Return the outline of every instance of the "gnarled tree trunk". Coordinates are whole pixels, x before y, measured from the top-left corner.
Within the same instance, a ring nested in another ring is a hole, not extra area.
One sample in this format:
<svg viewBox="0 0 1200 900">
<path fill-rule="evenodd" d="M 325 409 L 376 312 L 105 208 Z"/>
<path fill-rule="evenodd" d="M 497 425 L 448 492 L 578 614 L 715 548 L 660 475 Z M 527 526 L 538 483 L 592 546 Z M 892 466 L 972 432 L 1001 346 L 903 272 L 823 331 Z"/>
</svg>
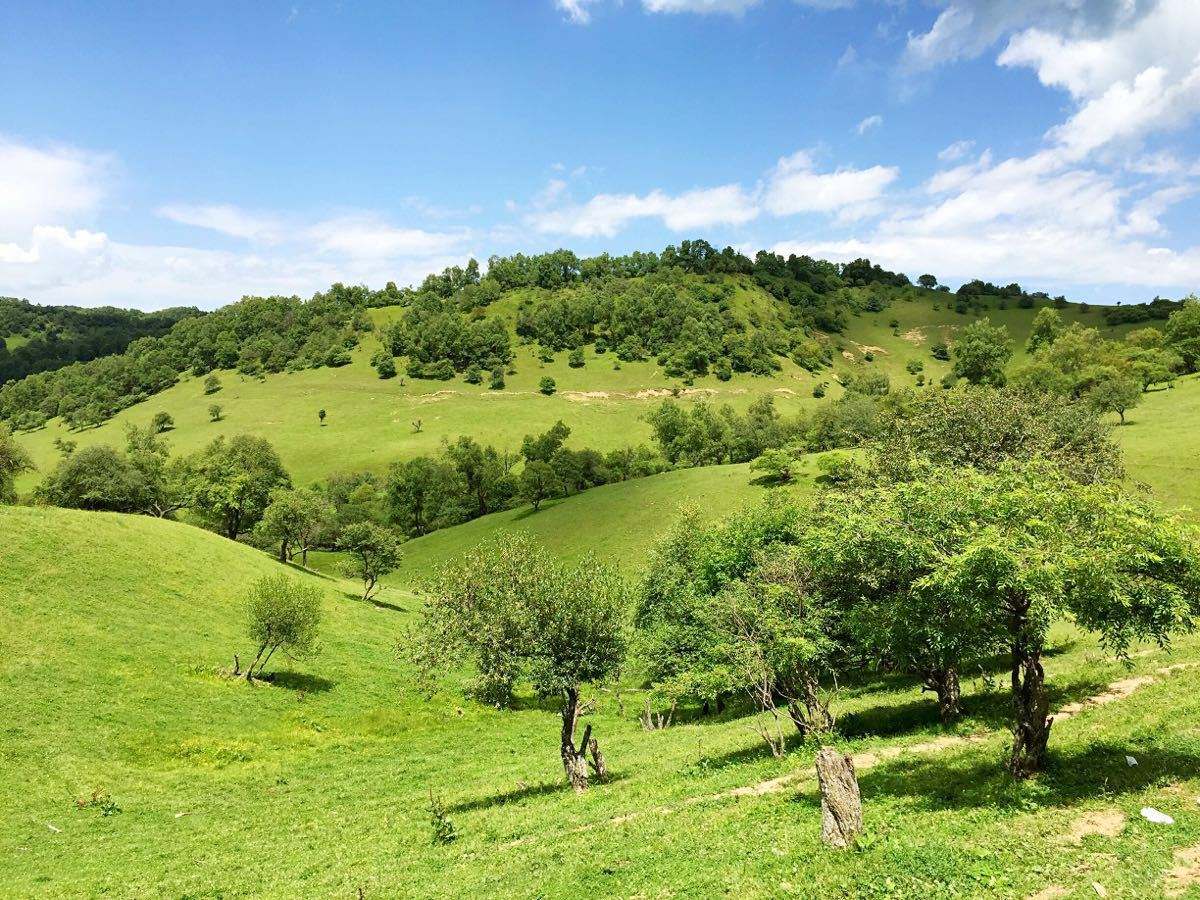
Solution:
<svg viewBox="0 0 1200 900">
<path fill-rule="evenodd" d="M 818 681 L 813 677 L 806 674 L 799 677 L 796 692 L 799 696 L 792 696 L 788 701 L 788 712 L 799 733 L 804 737 L 829 733 L 833 730 L 834 720 L 827 704 L 821 696 Z"/>
<path fill-rule="evenodd" d="M 862 829 L 862 816 L 861 797 L 852 758 L 831 747 L 822 747 L 816 757 L 816 768 L 821 797 L 822 818 L 821 835 L 822 841 L 831 847 L 842 848 L 850 846 Z"/>
<path fill-rule="evenodd" d="M 942 669 L 925 672 L 924 685 L 925 689 L 936 693 L 941 724 L 950 725 L 962 716 L 961 689 L 957 668 L 950 666 Z"/>
<path fill-rule="evenodd" d="M 1027 649 L 1020 639 L 1013 644 L 1011 678 L 1015 717 L 1013 744 L 1008 769 L 1014 777 L 1023 778 L 1040 771 L 1044 767 L 1049 736 L 1053 718 L 1048 717 L 1048 699 L 1044 687 L 1044 671 L 1040 661 L 1040 652 Z"/>
<path fill-rule="evenodd" d="M 561 755 L 567 780 L 576 792 L 583 792 L 588 787 L 588 765 L 585 754 L 591 741 L 591 725 L 585 729 L 584 737 L 579 750 L 575 743 L 575 731 L 580 710 L 580 701 L 578 689 L 572 687 L 564 690 L 564 702 L 562 710 Z"/>
</svg>

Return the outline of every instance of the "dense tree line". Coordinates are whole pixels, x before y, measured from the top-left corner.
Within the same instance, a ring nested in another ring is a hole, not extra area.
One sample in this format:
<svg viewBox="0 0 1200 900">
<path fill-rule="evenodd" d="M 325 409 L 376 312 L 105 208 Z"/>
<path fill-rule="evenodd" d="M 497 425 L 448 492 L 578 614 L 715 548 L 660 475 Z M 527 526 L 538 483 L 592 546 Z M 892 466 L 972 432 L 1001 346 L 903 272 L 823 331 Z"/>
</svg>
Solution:
<svg viewBox="0 0 1200 900">
<path fill-rule="evenodd" d="M 75 362 L 85 362 L 99 357 L 123 352 L 129 344 L 140 338 L 160 336 L 168 332 L 180 319 L 202 315 L 196 308 L 174 308 L 148 312 L 110 307 L 86 308 L 67 306 L 37 306 L 25 300 L 0 297 L 0 385 L 35 373 L 57 369 Z M 5 337 L 25 339 L 19 346 L 7 347 Z"/>
<path fill-rule="evenodd" d="M 207 315 L 182 318 L 164 336 L 137 338 L 121 353 L 36 374 L 0 387 L 0 419 L 19 429 L 35 428 L 58 415 L 72 428 L 96 426 L 117 412 L 173 385 L 182 374 L 204 375 L 216 369 L 236 369 L 248 375 L 323 366 L 337 366 L 349 363 L 349 352 L 371 326 L 364 312 L 367 292 L 337 286 L 304 302 L 296 297 L 247 297 Z"/>
</svg>

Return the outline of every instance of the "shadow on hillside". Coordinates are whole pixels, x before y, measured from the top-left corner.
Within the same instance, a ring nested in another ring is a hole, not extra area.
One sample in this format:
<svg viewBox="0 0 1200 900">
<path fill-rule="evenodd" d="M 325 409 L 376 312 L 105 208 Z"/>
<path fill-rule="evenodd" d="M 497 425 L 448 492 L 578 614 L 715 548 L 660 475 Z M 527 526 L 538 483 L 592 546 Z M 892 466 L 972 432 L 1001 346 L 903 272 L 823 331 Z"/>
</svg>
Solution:
<svg viewBox="0 0 1200 900">
<path fill-rule="evenodd" d="M 342 596 L 352 603 L 369 605 L 382 610 L 386 610 L 394 612 L 404 612 L 408 611 L 404 607 L 386 600 L 382 600 L 378 596 L 374 596 L 366 600 L 358 593 L 347 591 L 342 591 Z"/>
<path fill-rule="evenodd" d="M 561 779 L 523 786 L 491 796 L 457 802 L 446 807 L 448 813 L 461 813 L 493 808 L 511 803 L 518 803 L 525 800 L 549 795 L 572 792 L 564 777 Z M 622 773 L 610 773 L 603 782 L 592 781 L 590 789 L 599 788 L 625 780 L 628 776 Z"/>
<path fill-rule="evenodd" d="M 259 680 L 266 681 L 274 686 L 306 693 L 323 693 L 330 690 L 335 686 L 335 682 L 314 674 L 288 671 L 268 673 L 260 677 L 256 676 Z"/>
<path fill-rule="evenodd" d="M 1003 770 L 1008 751 L 983 758 L 946 755 L 904 757 L 868 770 L 859 777 L 865 800 L 881 795 L 905 798 L 929 811 L 991 806 L 1023 811 L 1031 798 L 1026 784 L 1036 785 L 1036 802 L 1041 806 L 1067 806 L 1098 797 L 1140 792 L 1148 787 L 1181 778 L 1192 778 L 1200 768 L 1200 754 L 1139 739 L 1121 744 L 1106 742 L 1095 744 L 1082 751 L 1055 751 L 1052 732 L 1047 769 L 1034 783 L 1016 782 Z M 1139 765 L 1130 767 L 1125 758 L 1128 753 L 1137 759 Z"/>
<path fill-rule="evenodd" d="M 889 704 L 881 704 L 837 716 L 836 736 L 849 739 L 868 737 L 894 738 L 919 731 L 955 733 L 955 728 L 941 729 L 935 697 L 930 693 L 922 697 Z M 1011 699 L 1007 690 L 963 695 L 965 714 L 959 726 L 976 731 L 972 726 L 982 726 L 986 730 L 1002 733 L 1010 729 L 1011 713 Z M 1051 710 L 1095 695 L 1107 687 L 1107 682 L 1090 679 L 1078 679 L 1062 684 L 1047 684 Z M 705 758 L 706 764 L 720 766 L 758 761 L 770 754 L 765 742 L 759 741 L 750 746 Z M 785 742 L 788 753 L 796 751 L 804 746 L 804 741 L 791 725 L 785 710 L 781 710 L 785 726 Z M 837 699 L 832 708 L 837 715 Z"/>
</svg>

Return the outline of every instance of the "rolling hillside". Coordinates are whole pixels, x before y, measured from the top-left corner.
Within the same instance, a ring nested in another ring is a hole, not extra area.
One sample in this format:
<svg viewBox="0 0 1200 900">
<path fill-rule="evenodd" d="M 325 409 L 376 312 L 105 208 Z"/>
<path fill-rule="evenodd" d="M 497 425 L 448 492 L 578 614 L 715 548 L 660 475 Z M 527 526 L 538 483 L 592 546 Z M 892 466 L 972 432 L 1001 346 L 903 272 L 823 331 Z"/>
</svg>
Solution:
<svg viewBox="0 0 1200 900">
<path fill-rule="evenodd" d="M 504 391 L 454 380 L 379 379 L 368 363 L 379 342 L 371 335 L 352 353 L 350 365 L 252 377 L 221 370 L 222 391 L 205 396 L 201 378 L 184 377 L 177 385 L 127 409 L 98 427 L 71 432 L 59 419 L 20 437 L 43 473 L 56 463 L 55 438 L 74 440 L 82 447 L 95 443 L 122 444 L 125 423 L 145 424 L 158 411 L 170 412 L 176 423 L 168 438 L 176 453 L 194 450 L 221 434 L 256 433 L 271 440 L 298 483 L 308 483 L 333 471 L 382 470 L 392 461 L 436 450 L 442 440 L 465 434 L 480 437 L 502 449 L 515 449 L 524 435 L 542 430 L 560 418 L 573 428 L 571 444 L 606 450 L 647 441 L 651 431 L 641 416 L 675 387 L 685 402 L 703 398 L 727 402 L 742 411 L 762 394 L 771 394 L 783 414 L 814 406 L 813 386 L 825 382 L 834 397 L 840 390 L 832 375 L 864 365 L 886 372 L 896 384 L 912 384 L 915 378 L 904 370 L 909 359 L 922 359 L 927 379 L 939 379 L 950 366 L 930 356 L 930 346 L 939 340 L 952 341 L 955 331 L 979 316 L 954 312 L 951 295 L 917 290 L 918 301 L 896 301 L 883 311 L 851 317 L 833 368 L 811 374 L 785 359 L 774 377 L 735 374 L 727 383 L 712 375 L 696 378 L 691 388 L 668 376 L 654 361 L 618 363 L 613 353 L 598 355 L 588 347 L 583 368 L 570 368 L 564 352 L 542 364 L 531 346 L 517 346 L 516 374 L 507 376 Z M 1014 363 L 1019 362 L 1035 311 L 984 301 L 993 322 L 1006 324 L 1018 347 Z M 754 285 L 735 278 L 736 296 L 745 309 L 767 309 L 776 302 Z M 1086 313 L 1071 305 L 1062 311 L 1065 322 L 1081 321 L 1117 338 L 1130 327 L 1107 328 L 1096 308 Z M 512 292 L 497 303 L 494 311 L 511 320 L 521 292 Z M 381 326 L 400 314 L 399 306 L 371 310 L 373 320 Z M 541 377 L 554 377 L 558 393 L 548 397 L 537 392 Z M 206 408 L 212 403 L 223 405 L 223 420 L 211 423 Z M 18 481 L 19 490 L 29 491 L 40 476 L 32 472 Z M 329 413 L 324 427 L 318 422 L 317 410 Z"/>
<path fill-rule="evenodd" d="M 0 574 L 0 683 L 7 713 L 0 737 L 0 896 L 372 897 L 553 896 L 582 890 L 595 897 L 638 895 L 665 883 L 676 896 L 838 896 L 875 884 L 877 896 L 1028 895 L 1057 885 L 1082 895 L 1096 881 L 1112 896 L 1147 896 L 1175 883 L 1176 854 L 1200 842 L 1200 734 L 1179 724 L 1200 720 L 1190 667 L 1200 656 L 1197 638 L 1182 640 L 1171 654 L 1149 648 L 1135 653 L 1132 673 L 1104 655 L 1090 638 L 1059 627 L 1048 666 L 1055 707 L 1104 694 L 1055 726 L 1051 771 L 1036 782 L 1014 783 L 999 773 L 1007 699 L 990 671 L 966 687 L 968 717 L 952 734 L 938 728 L 933 704 L 907 679 L 866 677 L 844 685 L 838 704 L 845 749 L 857 755 L 870 838 L 853 854 L 820 853 L 818 806 L 811 781 L 812 749 L 796 746 L 784 761 L 769 756 L 739 710 L 648 733 L 635 721 L 643 700 L 632 675 L 621 692 L 598 692 L 594 722 L 615 776 L 578 798 L 561 787 L 556 713 L 527 698 L 505 713 L 467 701 L 451 689 L 425 701 L 393 651 L 412 612 L 409 597 L 388 591 L 377 605 L 361 604 L 336 580 L 325 580 L 323 653 L 302 665 L 281 661 L 276 683 L 252 685 L 217 675 L 232 653 L 247 650 L 236 596 L 249 580 L 278 566 L 263 554 L 186 525 L 141 517 L 6 507 L 0 511 L 0 535 L 7 561 Z M 449 846 L 431 846 L 427 806 L 430 791 L 443 800 L 460 837 Z M 1171 828 L 1149 824 L 1137 815 L 1147 805 L 1174 816 Z"/>
</svg>

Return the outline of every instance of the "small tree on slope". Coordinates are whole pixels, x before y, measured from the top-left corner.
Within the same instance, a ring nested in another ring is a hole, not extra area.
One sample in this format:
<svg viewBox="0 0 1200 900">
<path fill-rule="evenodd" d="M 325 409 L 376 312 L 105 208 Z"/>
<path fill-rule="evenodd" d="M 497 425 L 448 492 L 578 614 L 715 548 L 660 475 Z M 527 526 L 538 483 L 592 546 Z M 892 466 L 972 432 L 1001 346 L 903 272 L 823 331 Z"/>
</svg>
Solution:
<svg viewBox="0 0 1200 900">
<path fill-rule="evenodd" d="M 567 779 L 576 791 L 587 789 L 589 760 L 598 778 L 606 775 L 604 759 L 589 724 L 578 742 L 575 738 L 582 709 L 581 688 L 586 683 L 604 681 L 616 675 L 626 653 L 626 587 L 614 570 L 590 560 L 568 569 L 522 535 L 515 535 L 476 549 L 440 573 L 430 585 L 425 613 L 407 644 L 428 687 L 436 676 L 467 660 L 479 673 L 475 694 L 503 703 L 519 680 L 528 680 L 540 696 L 561 698 L 560 754 Z"/>
<path fill-rule="evenodd" d="M 277 650 L 292 658 L 302 658 L 315 654 L 317 650 L 316 639 L 321 616 L 320 592 L 317 587 L 292 578 L 285 574 L 262 577 L 252 585 L 246 596 L 249 635 L 257 647 L 257 653 L 245 673 L 247 681 L 261 675 L 266 665 Z"/>
</svg>

